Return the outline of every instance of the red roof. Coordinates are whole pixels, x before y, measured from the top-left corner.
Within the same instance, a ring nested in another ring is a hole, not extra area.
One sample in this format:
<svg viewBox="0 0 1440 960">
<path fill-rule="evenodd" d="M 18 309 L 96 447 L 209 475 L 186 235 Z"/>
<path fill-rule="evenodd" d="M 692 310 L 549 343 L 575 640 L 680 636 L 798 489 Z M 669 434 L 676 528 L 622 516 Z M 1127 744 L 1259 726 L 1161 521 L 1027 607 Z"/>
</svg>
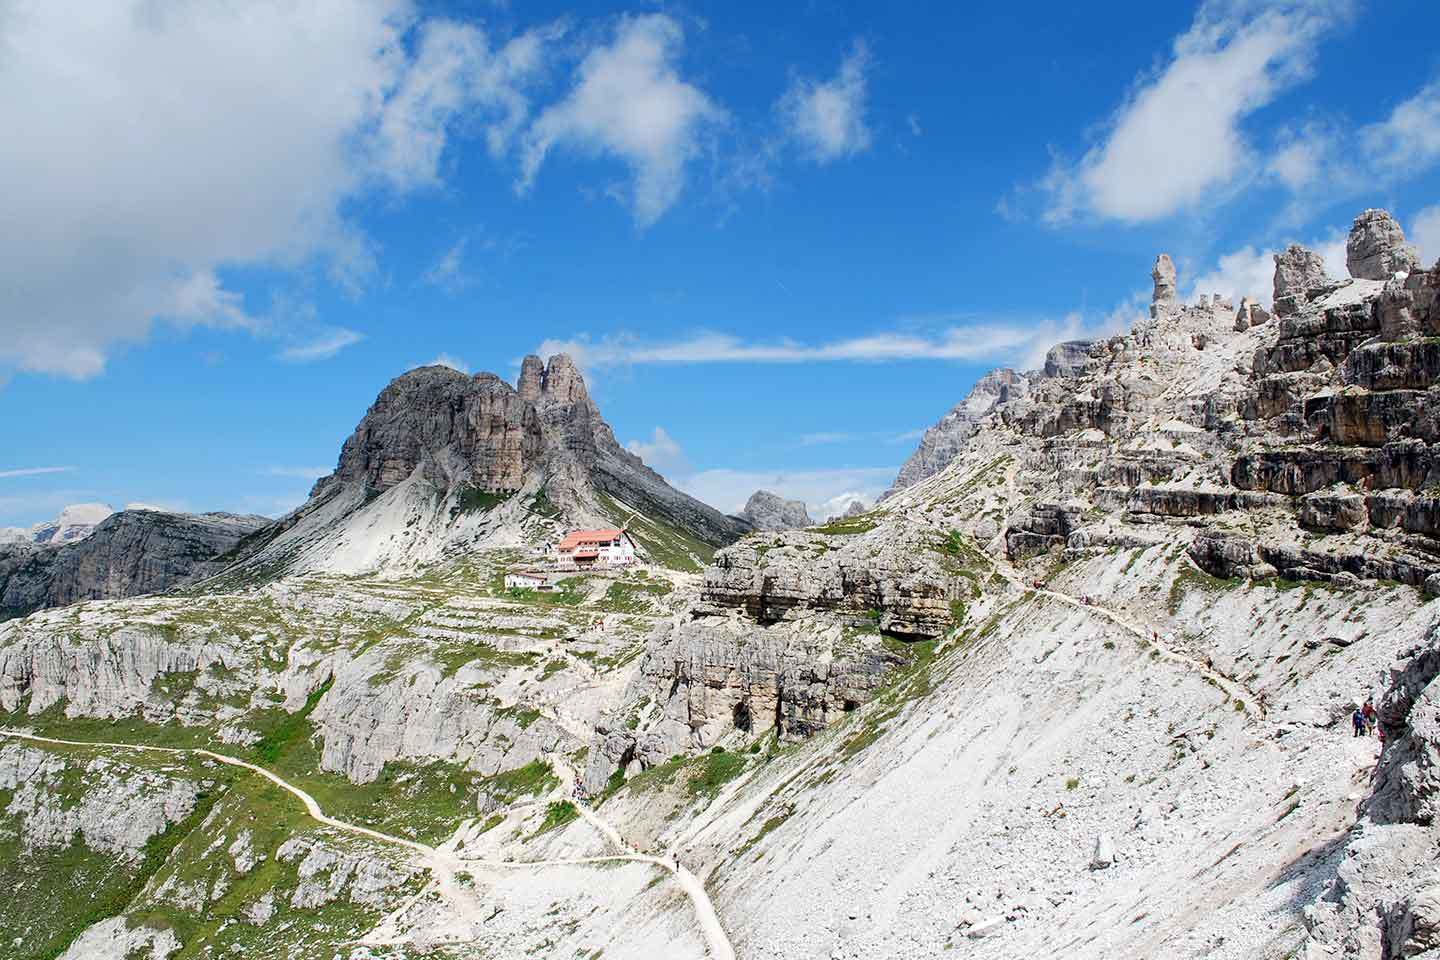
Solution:
<svg viewBox="0 0 1440 960">
<path fill-rule="evenodd" d="M 578 560 L 585 559 L 594 559 L 598 557 L 598 551 L 592 548 L 593 549 L 587 549 L 577 550 L 574 554 L 574 559 Z"/>
<path fill-rule="evenodd" d="M 615 540 L 621 536 L 623 531 L 619 529 L 598 529 L 596 530 L 578 530 L 570 532 L 559 544 L 557 549 L 561 551 L 569 551 L 583 544 L 595 544 Z"/>
</svg>

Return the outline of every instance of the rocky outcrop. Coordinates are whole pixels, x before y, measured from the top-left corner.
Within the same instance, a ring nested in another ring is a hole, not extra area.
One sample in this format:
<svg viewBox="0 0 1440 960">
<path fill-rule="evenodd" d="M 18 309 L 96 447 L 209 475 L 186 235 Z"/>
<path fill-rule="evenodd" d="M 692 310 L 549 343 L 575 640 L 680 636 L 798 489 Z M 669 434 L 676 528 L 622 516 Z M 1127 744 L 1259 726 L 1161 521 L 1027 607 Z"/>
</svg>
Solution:
<svg viewBox="0 0 1440 960">
<path fill-rule="evenodd" d="M 739 609 L 756 622 L 767 623 L 798 619 L 818 613 L 841 615 L 848 623 L 875 628 L 885 633 L 919 639 L 938 636 L 953 624 L 952 600 L 959 598 L 959 586 L 940 545 L 915 532 L 900 537 L 832 536 L 816 532 L 791 532 L 748 537 L 718 554 L 706 571 L 700 599 L 716 609 Z"/>
<path fill-rule="evenodd" d="M 19 843 L 24 850 L 65 848 L 76 841 L 95 851 L 114 855 L 122 860 L 136 864 L 142 857 L 148 842 L 193 812 L 204 785 L 194 780 L 101 758 L 81 760 L 14 742 L 0 743 L 0 790 L 10 793 L 5 815 L 19 819 Z"/>
<path fill-rule="evenodd" d="M 803 500 L 786 500 L 774 493 L 758 489 L 748 500 L 740 515 L 758 531 L 792 530 L 810 526 L 812 522 Z"/>
<path fill-rule="evenodd" d="M 44 607 L 62 606 L 82 600 L 119 598 L 166 591 L 217 571 L 217 561 L 247 536 L 272 522 L 267 518 L 219 513 L 192 515 L 146 510 L 129 510 L 109 516 L 84 538 L 55 547 L 14 544 L 0 545 L 0 617 L 22 615 Z"/>
<path fill-rule="evenodd" d="M 317 482 L 313 496 L 336 484 L 357 483 L 371 491 L 382 492 L 409 478 L 418 468 L 431 483 L 442 488 L 467 485 L 486 491 L 507 491 L 519 489 L 527 472 L 539 465 L 545 444 L 537 408 L 495 375 L 482 373 L 472 378 L 448 367 L 432 366 L 415 369 L 394 380 L 384 389 L 343 447 L 335 473 Z"/>
<path fill-rule="evenodd" d="M 646 654 L 624 697 L 625 706 L 597 729 L 585 772 L 586 784 L 598 791 L 617 768 L 634 772 L 663 762 L 675 755 L 707 748 L 738 731 L 747 741 L 774 731 L 782 742 L 793 742 L 811 736 L 868 701 L 890 672 L 907 662 L 908 653 L 887 647 L 873 628 L 858 631 L 834 621 L 816 630 L 795 630 L 792 625 L 760 627 L 740 617 L 713 617 L 666 622 L 648 639 Z"/>
<path fill-rule="evenodd" d="M 1011 559 L 1020 560 L 1046 553 L 1064 547 L 1069 537 L 1079 529 L 1079 519 L 1084 507 L 1072 504 L 1043 503 L 1033 506 L 1028 514 L 1012 522 L 1005 532 L 1006 553 Z"/>
<path fill-rule="evenodd" d="M 1338 583 L 1356 583 L 1361 580 L 1386 580 L 1421 586 L 1431 577 L 1440 572 L 1440 562 L 1424 555 L 1378 556 L 1364 549 L 1324 551 L 1263 542 L 1235 533 L 1205 529 L 1196 535 L 1187 548 L 1190 557 L 1200 569 L 1218 578 L 1266 579 L 1277 576 L 1290 580 Z"/>
<path fill-rule="evenodd" d="M 1082 376 L 1090 371 L 1091 365 L 1091 348 L 1097 341 L 1091 339 L 1066 341 L 1055 345 L 1047 353 L 1043 371 L 1046 377 L 1069 377 Z"/>
<path fill-rule="evenodd" d="M 1157 257 L 1151 272 L 1153 287 L 1150 316 L 1156 318 L 1175 309 L 1178 305 L 1178 299 L 1176 283 L 1177 274 L 1173 261 L 1169 255 L 1162 253 Z"/>
<path fill-rule="evenodd" d="M 967 396 L 939 421 L 925 431 L 918 447 L 901 468 L 894 483 L 881 499 L 943 470 L 965 446 L 967 440 L 974 435 L 985 418 L 999 406 L 1024 396 L 1028 392 L 1030 377 L 1003 367 L 986 374 L 977 381 Z"/>
<path fill-rule="evenodd" d="M 1272 306 L 1277 316 L 1292 316 L 1310 299 L 1313 292 L 1324 290 L 1333 285 L 1326 273 L 1323 258 L 1317 253 L 1297 244 L 1291 244 L 1284 252 L 1274 255 L 1275 268 L 1272 291 Z"/>
<path fill-rule="evenodd" d="M 1360 806 L 1360 818 L 1343 839 L 1334 878 L 1304 910 L 1308 938 L 1314 949 L 1302 954 L 1352 960 L 1375 956 L 1386 960 L 1431 957 L 1440 946 L 1440 875 L 1434 867 L 1440 836 L 1436 815 L 1440 802 L 1440 651 L 1433 628 L 1423 645 L 1404 651 L 1387 673 L 1376 706 L 1385 744 L 1368 795 Z"/>
<path fill-rule="evenodd" d="M 1351 276 L 1358 279 L 1389 280 L 1398 272 L 1410 272 L 1419 268 L 1419 259 L 1414 247 L 1405 243 L 1404 233 L 1398 222 L 1384 209 L 1366 209 L 1354 221 L 1346 243 L 1347 267 Z"/>
</svg>

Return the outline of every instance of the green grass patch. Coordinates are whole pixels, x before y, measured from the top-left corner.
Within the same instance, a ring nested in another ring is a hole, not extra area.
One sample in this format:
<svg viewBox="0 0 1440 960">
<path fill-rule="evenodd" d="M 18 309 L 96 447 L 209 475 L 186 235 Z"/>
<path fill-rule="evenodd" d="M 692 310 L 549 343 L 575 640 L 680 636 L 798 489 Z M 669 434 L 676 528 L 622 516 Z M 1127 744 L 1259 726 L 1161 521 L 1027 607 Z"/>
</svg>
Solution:
<svg viewBox="0 0 1440 960">
<path fill-rule="evenodd" d="M 552 830 L 563 827 L 576 820 L 579 816 L 578 810 L 570 800 L 563 800 L 551 803 L 547 805 L 544 818 L 539 826 L 529 839 L 532 839 Z"/>
<path fill-rule="evenodd" d="M 499 493 L 488 491 L 472 486 L 465 486 L 459 490 L 457 500 L 451 511 L 452 518 L 463 514 L 477 512 L 489 512 L 505 502 L 511 497 L 512 493 Z"/>
<path fill-rule="evenodd" d="M 726 784 L 743 773 L 748 763 L 745 755 L 726 752 L 721 747 L 717 747 L 709 753 L 702 755 L 696 764 L 698 768 L 690 777 L 687 783 L 687 790 L 691 796 L 713 799 Z"/>
</svg>

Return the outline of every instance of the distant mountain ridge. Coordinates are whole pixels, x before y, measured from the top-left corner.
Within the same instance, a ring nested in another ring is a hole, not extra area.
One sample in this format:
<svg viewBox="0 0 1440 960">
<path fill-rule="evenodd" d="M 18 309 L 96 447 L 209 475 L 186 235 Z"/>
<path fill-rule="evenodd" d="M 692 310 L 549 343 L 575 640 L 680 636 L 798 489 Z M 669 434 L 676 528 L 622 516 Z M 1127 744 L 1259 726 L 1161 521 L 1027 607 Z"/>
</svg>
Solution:
<svg viewBox="0 0 1440 960">
<path fill-rule="evenodd" d="M 65 541 L 0 543 L 0 619 L 27 614 L 35 610 L 93 599 L 109 599 L 165 591 L 218 571 L 224 563 L 218 559 L 234 548 L 243 537 L 273 522 L 269 518 L 219 513 L 193 515 L 145 509 L 113 512 L 80 537 Z"/>
</svg>

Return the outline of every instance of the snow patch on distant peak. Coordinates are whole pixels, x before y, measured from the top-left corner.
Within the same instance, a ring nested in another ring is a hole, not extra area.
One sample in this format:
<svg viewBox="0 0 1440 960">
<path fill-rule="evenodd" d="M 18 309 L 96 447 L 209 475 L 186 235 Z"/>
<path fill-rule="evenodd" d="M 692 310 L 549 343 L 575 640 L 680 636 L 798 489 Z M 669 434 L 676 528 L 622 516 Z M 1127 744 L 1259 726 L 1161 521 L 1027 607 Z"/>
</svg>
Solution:
<svg viewBox="0 0 1440 960">
<path fill-rule="evenodd" d="M 37 524 L 30 529 L 29 539 L 36 543 L 49 544 L 59 544 L 75 542 L 88 536 L 97 525 L 115 512 L 109 505 L 101 503 L 85 503 L 65 506 L 55 520 Z"/>
</svg>

